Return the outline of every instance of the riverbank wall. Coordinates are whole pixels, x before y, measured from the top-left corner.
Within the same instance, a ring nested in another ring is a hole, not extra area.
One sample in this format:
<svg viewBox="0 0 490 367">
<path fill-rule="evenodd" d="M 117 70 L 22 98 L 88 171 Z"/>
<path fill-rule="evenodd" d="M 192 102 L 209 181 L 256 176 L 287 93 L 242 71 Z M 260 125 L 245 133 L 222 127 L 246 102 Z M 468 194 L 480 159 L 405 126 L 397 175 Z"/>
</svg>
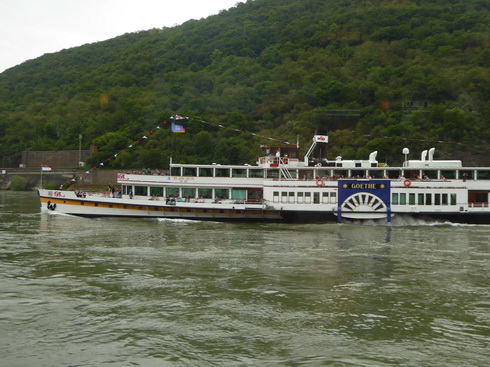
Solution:
<svg viewBox="0 0 490 367">
<path fill-rule="evenodd" d="M 82 185 L 93 186 L 97 186 L 112 185 L 116 184 L 118 170 L 92 170 L 89 175 L 83 171 L 75 169 L 54 169 L 48 172 L 42 172 L 39 170 L 16 168 L 7 168 L 5 169 L 0 169 L 0 190 L 6 190 L 10 189 L 12 177 L 17 176 L 24 178 L 27 184 L 27 189 L 32 190 L 43 187 L 46 188 L 57 188 L 69 182 L 80 182 L 80 177 L 83 176 Z"/>
</svg>

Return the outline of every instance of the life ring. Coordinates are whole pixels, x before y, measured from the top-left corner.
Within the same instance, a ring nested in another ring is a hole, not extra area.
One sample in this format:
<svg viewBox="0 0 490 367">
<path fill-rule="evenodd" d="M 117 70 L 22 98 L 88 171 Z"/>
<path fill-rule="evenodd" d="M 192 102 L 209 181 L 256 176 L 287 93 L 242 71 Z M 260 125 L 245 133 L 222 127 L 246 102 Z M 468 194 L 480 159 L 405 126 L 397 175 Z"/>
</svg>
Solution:
<svg viewBox="0 0 490 367">
<path fill-rule="evenodd" d="M 409 179 L 405 179 L 404 181 L 404 185 L 407 187 L 410 187 L 411 185 L 411 181 Z"/>
<path fill-rule="evenodd" d="M 322 178 L 318 177 L 316 180 L 317 187 L 318 186 L 324 186 L 324 182 Z"/>
</svg>

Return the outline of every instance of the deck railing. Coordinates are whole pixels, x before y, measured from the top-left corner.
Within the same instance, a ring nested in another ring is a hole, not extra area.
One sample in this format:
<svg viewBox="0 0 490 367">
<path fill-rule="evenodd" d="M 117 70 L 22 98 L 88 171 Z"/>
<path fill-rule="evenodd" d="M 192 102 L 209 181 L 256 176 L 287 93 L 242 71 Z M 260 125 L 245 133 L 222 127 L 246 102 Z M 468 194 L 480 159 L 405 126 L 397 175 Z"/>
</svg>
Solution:
<svg viewBox="0 0 490 367">
<path fill-rule="evenodd" d="M 468 206 L 470 208 L 489 208 L 490 206 L 490 204 L 487 202 L 475 202 L 473 203 L 469 203 Z"/>
</svg>

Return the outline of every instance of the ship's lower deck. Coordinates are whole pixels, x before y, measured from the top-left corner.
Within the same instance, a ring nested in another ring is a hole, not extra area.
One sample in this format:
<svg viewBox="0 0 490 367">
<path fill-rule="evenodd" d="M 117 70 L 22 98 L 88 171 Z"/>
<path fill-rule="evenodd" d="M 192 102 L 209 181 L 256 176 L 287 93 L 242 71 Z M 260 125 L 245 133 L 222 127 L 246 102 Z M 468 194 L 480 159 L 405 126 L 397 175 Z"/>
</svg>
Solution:
<svg viewBox="0 0 490 367">
<path fill-rule="evenodd" d="M 66 214 L 89 217 L 102 217 L 106 216 L 117 217 L 165 218 L 182 219 L 212 220 L 221 221 L 281 221 L 282 218 L 278 210 L 266 209 L 256 205 L 254 206 L 242 204 L 231 205 L 227 205 L 220 207 L 213 207 L 200 204 L 194 205 L 185 203 L 175 204 L 166 204 L 159 201 L 127 200 L 110 198 L 99 200 L 94 200 L 67 198 L 57 198 L 41 196 L 41 207 L 46 211 L 51 211 Z"/>
</svg>

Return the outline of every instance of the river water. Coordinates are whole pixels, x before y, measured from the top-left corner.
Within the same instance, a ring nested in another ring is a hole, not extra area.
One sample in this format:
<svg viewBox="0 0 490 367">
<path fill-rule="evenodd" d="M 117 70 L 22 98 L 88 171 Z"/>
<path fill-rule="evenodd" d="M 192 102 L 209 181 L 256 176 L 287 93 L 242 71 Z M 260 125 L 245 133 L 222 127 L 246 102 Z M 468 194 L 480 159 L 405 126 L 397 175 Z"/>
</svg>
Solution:
<svg viewBox="0 0 490 367">
<path fill-rule="evenodd" d="M 451 225 L 420 222 L 379 225 L 323 224 L 319 225 L 251 224 L 145 219 L 88 219 L 40 212 L 36 193 L 2 192 L 0 196 L 0 366 L 289 366 L 489 366 L 490 359 L 490 226 Z"/>
</svg>

